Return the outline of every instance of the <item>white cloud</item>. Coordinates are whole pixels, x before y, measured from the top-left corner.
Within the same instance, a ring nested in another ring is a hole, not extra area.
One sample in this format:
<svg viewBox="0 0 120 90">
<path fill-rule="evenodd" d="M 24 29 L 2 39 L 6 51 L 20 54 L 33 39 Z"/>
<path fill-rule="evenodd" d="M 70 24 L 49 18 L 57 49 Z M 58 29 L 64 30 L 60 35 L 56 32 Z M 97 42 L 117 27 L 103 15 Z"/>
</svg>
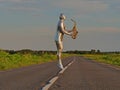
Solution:
<svg viewBox="0 0 120 90">
<path fill-rule="evenodd" d="M 116 9 L 120 10 L 120 6 L 116 6 Z"/>
<path fill-rule="evenodd" d="M 120 28 L 114 27 L 85 27 L 87 28 L 83 28 L 82 31 L 85 32 L 90 32 L 88 31 L 92 32 L 90 31 L 103 32 L 120 32 Z"/>
<path fill-rule="evenodd" d="M 73 11 L 71 12 L 75 12 L 78 16 L 80 14 L 84 14 L 94 12 L 98 12 L 107 10 L 109 6 L 110 5 L 103 2 L 105 1 L 94 1 L 88 0 L 90 1 L 84 0 L 70 0 L 72 1 L 68 0 L 53 0 L 49 1 L 45 0 L 44 3 L 42 2 L 43 4 L 47 3 L 49 8 L 59 8 L 57 9 L 62 8 L 66 10 L 68 10 L 66 9 Z M 35 3 L 40 2 L 42 1 L 32 0 L 0 0 L 0 2 L 2 2 L 9 3 L 7 2 L 18 3 L 22 4 L 26 3 Z M 14 6 L 12 6 L 12 8 L 16 8 L 17 11 L 17 9 L 19 10 L 23 8 L 23 5 L 20 6 L 22 7 L 18 8 L 17 6 L 17 8 Z M 24 7 L 26 11 L 27 9 L 28 11 L 28 7 Z M 36 6 L 36 4 L 33 4 L 30 8 L 33 6 Z M 34 9 L 35 11 L 35 8 Z"/>
<path fill-rule="evenodd" d="M 74 10 L 77 12 L 81 12 L 85 13 L 89 12 L 104 11 L 108 9 L 109 5 L 105 3 L 102 1 L 90 1 L 76 0 L 68 1 L 70 0 L 61 0 L 57 1 L 51 2 L 54 6 L 61 8 L 69 9 Z"/>
<path fill-rule="evenodd" d="M 3 8 L 5 9 L 9 11 L 9 10 L 13 10 L 24 11 L 40 11 L 40 9 L 31 7 L 12 7 L 8 8 Z"/>
<path fill-rule="evenodd" d="M 26 2 L 27 1 L 28 2 L 35 1 L 33 0 L 0 0 L 0 2 Z"/>
<path fill-rule="evenodd" d="M 119 23 L 120 22 L 120 18 L 100 18 L 95 20 L 98 22 L 103 23 Z"/>
<path fill-rule="evenodd" d="M 3 2 L 1 3 L 0 4 L 0 9 L 6 10 L 10 11 L 8 10 L 16 10 L 21 11 L 19 10 L 24 11 L 40 11 L 43 9 L 38 8 L 35 3 L 37 2 L 34 0 L 0 0 L 0 2 Z M 33 4 L 33 5 L 32 6 L 32 4 Z"/>
</svg>

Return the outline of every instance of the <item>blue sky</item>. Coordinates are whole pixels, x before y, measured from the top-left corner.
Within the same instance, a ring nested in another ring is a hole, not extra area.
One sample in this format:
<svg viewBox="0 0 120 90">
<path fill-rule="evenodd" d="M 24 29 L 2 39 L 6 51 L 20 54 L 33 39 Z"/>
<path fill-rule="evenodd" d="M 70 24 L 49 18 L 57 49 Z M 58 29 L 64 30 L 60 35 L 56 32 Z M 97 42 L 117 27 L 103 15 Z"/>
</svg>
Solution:
<svg viewBox="0 0 120 90">
<path fill-rule="evenodd" d="M 65 36 L 64 41 L 64 50 L 84 50 L 99 49 L 102 51 L 120 51 L 120 0 L 0 0 L 0 48 L 5 49 L 9 49 L 18 50 L 22 49 L 43 50 L 56 50 L 56 47 L 54 41 L 54 35 L 56 31 L 56 27 L 58 20 L 59 15 L 60 13 L 64 13 L 65 14 L 67 18 L 65 22 L 66 26 L 68 30 L 72 28 L 73 24 L 70 20 L 72 18 L 76 20 L 78 28 L 79 34 L 77 39 L 75 40 L 71 39 L 71 37 L 67 36 Z"/>
</svg>

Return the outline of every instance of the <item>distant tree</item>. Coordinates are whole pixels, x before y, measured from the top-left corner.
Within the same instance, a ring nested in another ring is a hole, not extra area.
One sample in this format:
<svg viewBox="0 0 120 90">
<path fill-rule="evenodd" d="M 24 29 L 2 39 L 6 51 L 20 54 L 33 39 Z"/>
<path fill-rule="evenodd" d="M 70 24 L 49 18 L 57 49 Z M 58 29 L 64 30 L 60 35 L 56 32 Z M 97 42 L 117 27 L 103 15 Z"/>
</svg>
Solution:
<svg viewBox="0 0 120 90">
<path fill-rule="evenodd" d="M 97 50 L 96 53 L 99 54 L 102 52 L 99 50 Z"/>
<path fill-rule="evenodd" d="M 95 54 L 96 52 L 96 50 L 92 49 L 91 50 L 91 54 Z"/>
</svg>

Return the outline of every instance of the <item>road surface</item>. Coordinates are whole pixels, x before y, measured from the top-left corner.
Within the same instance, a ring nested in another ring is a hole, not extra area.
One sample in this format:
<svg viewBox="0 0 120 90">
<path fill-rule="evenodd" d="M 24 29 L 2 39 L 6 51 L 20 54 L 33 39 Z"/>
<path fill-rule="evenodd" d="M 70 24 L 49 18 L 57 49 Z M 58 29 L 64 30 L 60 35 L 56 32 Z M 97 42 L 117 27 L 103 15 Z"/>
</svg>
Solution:
<svg viewBox="0 0 120 90">
<path fill-rule="evenodd" d="M 57 62 L 52 62 L 48 63 L 42 64 L 30 66 L 29 67 L 25 67 L 17 69 L 5 71 L 0 71 L 0 90 L 40 90 L 41 87 L 45 85 L 43 84 L 47 84 L 45 83 L 54 76 L 58 74 L 57 73 L 60 71 L 59 68 L 55 65 L 57 65 Z M 64 62 L 64 66 L 68 64 L 72 59 L 73 58 L 69 57 L 65 59 Z"/>
<path fill-rule="evenodd" d="M 60 69 L 56 66 L 57 62 L 53 62 L 42 64 L 30 66 L 12 70 L 4 71 L 0 71 L 0 90 L 41 90 L 47 83 L 50 80 L 55 76 L 58 76 L 58 78 L 54 84 L 48 89 L 51 90 L 120 90 L 120 69 L 117 69 L 108 65 L 98 63 L 94 61 L 89 60 L 82 57 L 76 56 L 72 57 L 65 58 L 63 61 L 65 67 L 66 66 L 70 63 L 70 62 L 74 60 L 74 62 L 61 74 L 59 74 Z"/>
<path fill-rule="evenodd" d="M 60 75 L 58 79 L 52 86 L 49 90 L 120 90 L 120 71 L 119 69 L 115 69 L 115 68 L 108 65 L 102 64 L 89 60 L 88 60 L 84 58 L 78 57 L 74 58 L 76 59 L 74 63 L 61 75 Z"/>
</svg>

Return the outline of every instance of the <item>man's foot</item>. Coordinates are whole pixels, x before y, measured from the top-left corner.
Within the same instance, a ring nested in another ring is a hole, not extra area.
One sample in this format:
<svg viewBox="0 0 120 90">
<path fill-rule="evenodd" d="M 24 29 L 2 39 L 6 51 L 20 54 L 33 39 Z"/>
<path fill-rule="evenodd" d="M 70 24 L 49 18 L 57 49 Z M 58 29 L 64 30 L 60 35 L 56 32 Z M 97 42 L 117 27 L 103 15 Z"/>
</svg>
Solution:
<svg viewBox="0 0 120 90">
<path fill-rule="evenodd" d="M 58 66 L 61 70 L 62 69 L 64 68 L 62 64 L 60 63 L 59 62 Z"/>
</svg>

